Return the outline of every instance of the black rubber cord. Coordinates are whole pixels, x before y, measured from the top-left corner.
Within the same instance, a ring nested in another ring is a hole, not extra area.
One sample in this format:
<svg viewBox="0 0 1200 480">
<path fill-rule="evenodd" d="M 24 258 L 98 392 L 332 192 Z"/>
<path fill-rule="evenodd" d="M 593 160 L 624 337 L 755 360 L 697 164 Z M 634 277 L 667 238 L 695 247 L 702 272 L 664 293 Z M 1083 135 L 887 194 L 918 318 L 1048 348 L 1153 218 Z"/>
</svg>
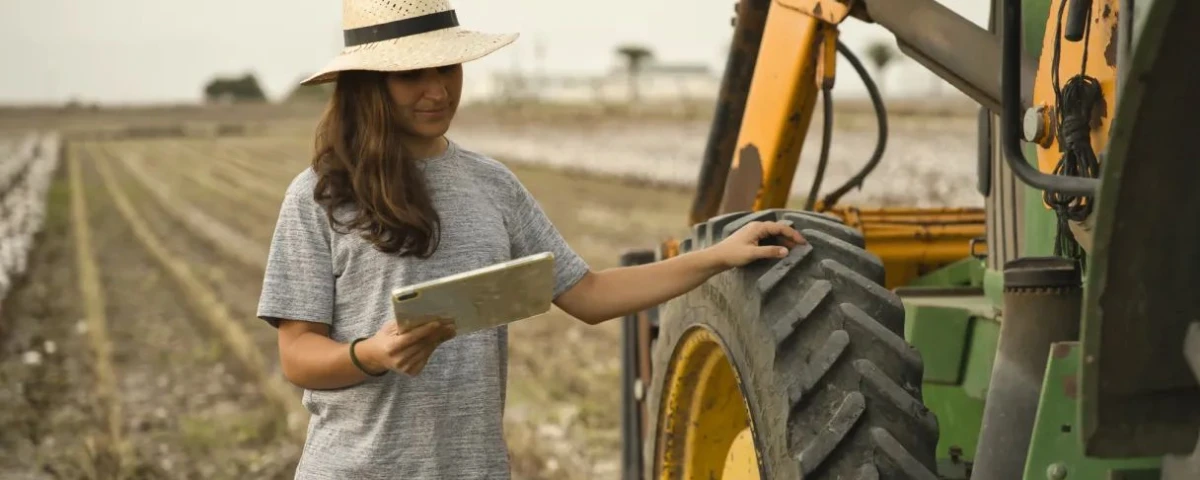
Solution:
<svg viewBox="0 0 1200 480">
<path fill-rule="evenodd" d="M 888 135 L 888 126 L 886 109 L 878 88 L 867 70 L 858 57 L 839 40 L 836 45 L 838 50 L 849 62 L 863 82 L 871 100 L 877 118 L 877 139 L 875 149 L 870 158 L 860 171 L 850 178 L 843 184 L 822 199 L 822 205 L 824 209 L 832 208 L 848 191 L 857 188 L 861 188 L 866 177 L 874 170 L 881 160 L 886 146 Z M 832 108 L 827 113 L 826 127 L 828 131 L 832 129 Z M 828 148 L 823 148 L 822 159 L 827 160 Z M 818 171 L 823 172 L 825 166 L 819 163 Z M 816 188 L 809 195 L 816 195 Z"/>
<path fill-rule="evenodd" d="M 1103 94 L 1097 79 L 1086 75 L 1087 57 L 1087 43 L 1090 39 L 1090 9 L 1083 34 L 1084 52 L 1081 60 L 1080 73 L 1070 78 L 1062 87 L 1058 78 L 1061 50 L 1061 34 L 1066 1 L 1059 7 L 1057 28 L 1060 35 L 1055 39 L 1052 72 L 1052 83 L 1056 97 L 1058 128 L 1057 135 L 1060 150 L 1063 154 L 1053 170 L 1053 174 L 1074 177 L 1098 178 L 1100 168 L 1099 161 L 1091 143 L 1091 122 L 1093 118 L 1093 108 L 1099 103 Z M 1084 262 L 1084 252 L 1069 230 L 1069 221 L 1083 222 L 1090 214 L 1094 203 L 1092 196 L 1070 195 L 1045 191 L 1042 199 L 1055 211 L 1057 218 L 1056 238 L 1054 254 Z"/>
<path fill-rule="evenodd" d="M 823 119 L 822 142 L 819 159 L 811 188 L 804 206 L 804 210 L 813 210 L 824 175 L 828 161 L 833 126 L 832 121 L 833 117 L 833 113 L 831 93 L 831 86 L 827 85 L 822 85 L 821 91 L 822 95 L 823 113 Z"/>
</svg>

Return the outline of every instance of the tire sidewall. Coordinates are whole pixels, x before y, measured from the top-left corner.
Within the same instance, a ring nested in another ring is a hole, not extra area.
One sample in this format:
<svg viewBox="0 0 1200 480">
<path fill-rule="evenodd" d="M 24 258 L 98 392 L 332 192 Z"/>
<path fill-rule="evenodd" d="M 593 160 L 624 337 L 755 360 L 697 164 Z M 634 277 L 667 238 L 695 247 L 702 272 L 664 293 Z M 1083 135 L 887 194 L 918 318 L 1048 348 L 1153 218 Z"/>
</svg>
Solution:
<svg viewBox="0 0 1200 480">
<path fill-rule="evenodd" d="M 754 289 L 752 267 L 728 271 L 713 277 L 699 287 L 663 305 L 660 311 L 660 327 L 658 339 L 652 351 L 652 375 L 646 413 L 648 419 L 643 451 L 645 478 L 657 478 L 656 450 L 661 404 L 672 356 L 681 337 L 692 328 L 705 328 L 716 336 L 730 361 L 748 405 L 759 466 L 767 478 L 798 478 L 799 474 L 796 461 L 789 461 L 787 431 L 789 404 L 786 380 L 777 377 L 773 363 L 777 351 L 771 327 L 760 316 L 761 296 Z"/>
</svg>

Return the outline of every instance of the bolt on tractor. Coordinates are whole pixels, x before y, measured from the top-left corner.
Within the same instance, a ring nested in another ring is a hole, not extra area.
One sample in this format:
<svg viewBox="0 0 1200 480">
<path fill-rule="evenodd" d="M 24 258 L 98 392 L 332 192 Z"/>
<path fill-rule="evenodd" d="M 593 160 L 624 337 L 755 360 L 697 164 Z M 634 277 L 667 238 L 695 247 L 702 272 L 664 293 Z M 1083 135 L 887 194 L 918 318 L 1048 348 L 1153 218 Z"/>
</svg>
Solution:
<svg viewBox="0 0 1200 480">
<path fill-rule="evenodd" d="M 653 262 L 712 244 L 753 220 L 785 221 L 809 240 L 780 260 L 765 260 L 721 274 L 678 298 L 623 320 L 623 476 L 627 479 L 1200 479 L 1200 195 L 1193 183 L 1200 179 L 1200 106 L 1200 2 L 1193 0 L 993 0 L 988 27 L 977 26 L 934 0 L 741 0 L 736 6 L 731 46 L 689 218 L 690 235 L 622 255 L 623 265 Z M 976 162 L 982 208 L 858 208 L 838 203 L 843 195 L 868 183 L 872 171 L 884 158 L 888 118 L 877 88 L 860 61 L 837 37 L 844 21 L 875 23 L 891 33 L 902 51 L 978 103 L 979 158 L 943 158 L 949 162 Z M 844 186 L 820 191 L 833 129 L 831 94 L 839 55 L 863 78 L 877 115 L 879 138 L 873 154 Z M 812 188 L 802 208 L 788 209 L 791 184 L 819 95 L 822 99 L 822 146 Z"/>
</svg>

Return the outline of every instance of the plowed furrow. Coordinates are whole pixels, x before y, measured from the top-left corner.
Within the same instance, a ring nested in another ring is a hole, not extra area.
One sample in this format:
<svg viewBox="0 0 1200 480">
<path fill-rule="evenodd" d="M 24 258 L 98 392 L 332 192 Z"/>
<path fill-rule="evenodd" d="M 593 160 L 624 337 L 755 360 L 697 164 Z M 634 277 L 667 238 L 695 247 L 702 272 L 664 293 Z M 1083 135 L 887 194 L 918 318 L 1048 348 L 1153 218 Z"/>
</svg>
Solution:
<svg viewBox="0 0 1200 480">
<path fill-rule="evenodd" d="M 109 334 L 109 324 L 106 313 L 107 304 L 97 262 L 89 216 L 89 207 L 83 184 L 79 155 L 71 155 L 68 160 L 69 177 L 72 205 L 71 209 L 78 285 L 84 312 L 87 336 L 92 352 L 91 363 L 95 381 L 95 394 L 104 426 L 105 444 L 103 455 L 111 455 L 116 466 L 125 465 L 127 453 L 124 439 L 120 393 L 117 387 L 116 374 L 113 365 L 113 346 Z"/>
<path fill-rule="evenodd" d="M 123 167 L 114 155 L 120 155 L 120 148 L 111 148 L 104 151 L 104 155 L 113 165 L 113 173 L 119 189 L 125 193 L 150 231 L 180 261 L 190 265 L 191 271 L 201 284 L 219 298 L 230 316 L 251 339 L 266 360 L 270 371 L 278 372 L 276 331 L 255 317 L 265 263 L 267 242 L 250 240 L 208 214 L 212 210 L 199 210 L 175 192 L 153 191 L 153 179 Z"/>
<path fill-rule="evenodd" d="M 179 270 L 162 261 L 164 250 L 145 234 L 144 220 L 138 216 L 126 194 L 113 184 L 111 166 L 105 163 L 97 144 L 84 148 L 81 189 L 87 206 L 90 241 L 104 304 L 105 330 L 110 343 L 115 390 L 119 393 L 120 433 L 127 447 L 123 452 L 125 478 L 281 478 L 291 473 L 299 443 L 285 433 L 280 407 L 237 359 L 235 349 L 212 324 L 205 322 L 197 301 L 205 298 L 176 280 Z"/>
<path fill-rule="evenodd" d="M 203 282 L 184 256 L 170 250 L 134 206 L 126 192 L 122 190 L 110 164 L 104 156 L 97 156 L 95 166 L 99 177 L 116 211 L 129 228 L 133 238 L 149 255 L 149 259 L 174 285 L 183 298 L 183 302 L 171 302 L 177 308 L 188 307 L 207 329 L 216 334 L 221 346 L 232 356 L 240 370 L 248 376 L 265 401 L 269 402 L 268 416 L 287 421 L 291 434 L 298 438 L 303 435 L 302 422 L 305 417 L 297 392 L 268 366 L 266 352 L 261 351 L 239 321 L 233 319 L 228 307 L 211 288 Z"/>
<path fill-rule="evenodd" d="M 277 213 L 278 201 L 260 193 L 255 193 L 225 181 L 221 180 L 232 167 L 224 161 L 213 158 L 205 152 L 175 143 L 155 143 L 139 145 L 122 145 L 112 149 L 114 155 L 132 167 L 144 172 L 143 176 L 157 181 L 144 183 L 156 184 L 154 189 L 168 191 L 174 197 L 184 199 L 209 216 L 250 238 L 261 241 L 268 239 Z"/>
<path fill-rule="evenodd" d="M 180 221 L 190 234 L 208 242 L 225 256 L 247 267 L 261 270 L 265 268 L 266 246 L 252 241 L 240 232 L 219 221 L 204 211 L 193 206 L 180 196 L 173 194 L 168 184 L 150 175 L 148 171 L 140 168 L 145 163 L 134 160 L 130 155 L 115 149 L 109 149 L 106 156 L 116 159 L 118 164 L 141 188 L 150 193 L 158 205 L 167 211 L 171 216 Z"/>
</svg>

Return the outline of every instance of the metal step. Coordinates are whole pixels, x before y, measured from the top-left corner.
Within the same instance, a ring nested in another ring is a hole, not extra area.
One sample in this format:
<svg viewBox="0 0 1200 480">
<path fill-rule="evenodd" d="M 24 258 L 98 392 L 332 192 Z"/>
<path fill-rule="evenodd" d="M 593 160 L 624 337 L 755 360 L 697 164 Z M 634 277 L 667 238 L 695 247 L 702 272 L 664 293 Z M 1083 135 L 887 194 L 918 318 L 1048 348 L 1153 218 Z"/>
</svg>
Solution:
<svg viewBox="0 0 1200 480">
<path fill-rule="evenodd" d="M 1194 452 L 1187 457 L 1174 455 L 1164 456 L 1161 480 L 1189 480 L 1200 479 L 1200 440 L 1198 440 Z M 1191 323 L 1184 341 L 1184 356 L 1200 383 L 1200 322 Z"/>
</svg>

